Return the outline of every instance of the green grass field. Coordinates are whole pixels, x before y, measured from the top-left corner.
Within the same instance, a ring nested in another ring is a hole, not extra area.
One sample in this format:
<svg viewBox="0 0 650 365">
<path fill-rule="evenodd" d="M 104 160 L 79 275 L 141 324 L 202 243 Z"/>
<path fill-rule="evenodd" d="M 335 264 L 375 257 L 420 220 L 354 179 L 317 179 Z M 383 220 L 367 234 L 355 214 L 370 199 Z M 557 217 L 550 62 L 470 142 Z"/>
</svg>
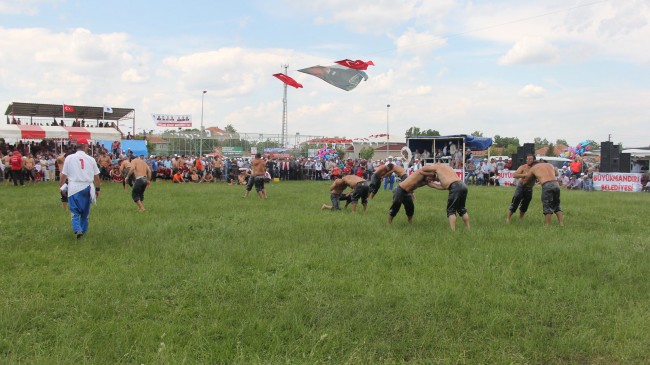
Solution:
<svg viewBox="0 0 650 365">
<path fill-rule="evenodd" d="M 543 227 L 539 187 L 526 218 L 505 226 L 505 215 L 513 190 L 509 188 L 470 187 L 468 204 L 473 230 L 450 231 L 445 215 L 446 193 L 419 188 L 413 225 L 407 225 L 403 209 L 390 227 L 385 223 L 392 194 L 382 190 L 364 213 L 320 211 L 320 205 L 330 201 L 326 182 L 286 182 L 267 185 L 269 199 L 263 202 L 254 194 L 242 200 L 243 187 L 221 184 L 177 185 L 157 181 L 146 193 L 146 213 L 139 213 L 129 194 L 116 184 L 104 184 L 98 204 L 92 208 L 89 233 L 78 242 L 71 233 L 69 213 L 62 209 L 55 184 L 20 187 L 0 186 L 0 248 L 0 364 L 548 364 L 650 364 L 650 193 L 561 192 L 566 225 Z"/>
</svg>

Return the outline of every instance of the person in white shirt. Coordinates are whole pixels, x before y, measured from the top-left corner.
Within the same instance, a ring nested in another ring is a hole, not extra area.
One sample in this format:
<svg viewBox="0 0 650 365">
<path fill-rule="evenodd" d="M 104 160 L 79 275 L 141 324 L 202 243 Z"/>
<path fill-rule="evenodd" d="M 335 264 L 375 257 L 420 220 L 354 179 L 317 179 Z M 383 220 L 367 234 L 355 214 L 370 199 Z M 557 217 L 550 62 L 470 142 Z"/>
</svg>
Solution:
<svg viewBox="0 0 650 365">
<path fill-rule="evenodd" d="M 90 213 L 90 209 L 91 201 L 93 201 L 99 196 L 100 186 L 99 169 L 95 160 L 92 156 L 87 155 L 88 145 L 88 140 L 80 137 L 77 141 L 77 152 L 66 157 L 61 173 L 60 184 L 60 188 L 65 192 L 65 186 L 67 182 L 67 191 L 69 208 L 72 215 L 72 229 L 78 240 L 88 231 L 88 217 Z"/>
<path fill-rule="evenodd" d="M 416 158 L 410 168 L 410 173 L 412 173 L 422 168 L 422 165 L 419 159 L 420 158 Z"/>
</svg>

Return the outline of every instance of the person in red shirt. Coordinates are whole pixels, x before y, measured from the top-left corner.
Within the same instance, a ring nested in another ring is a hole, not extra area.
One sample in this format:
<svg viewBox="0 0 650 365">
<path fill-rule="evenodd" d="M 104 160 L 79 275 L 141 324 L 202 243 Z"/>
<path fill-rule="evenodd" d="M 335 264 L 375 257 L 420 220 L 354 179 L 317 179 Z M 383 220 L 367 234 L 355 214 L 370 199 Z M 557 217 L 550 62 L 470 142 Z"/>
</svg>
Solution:
<svg viewBox="0 0 650 365">
<path fill-rule="evenodd" d="M 11 173 L 14 186 L 18 186 L 18 179 L 20 182 L 20 186 L 24 185 L 24 176 L 23 171 L 24 165 L 24 161 L 19 151 L 14 151 L 13 155 L 10 159 Z"/>
<path fill-rule="evenodd" d="M 582 164 L 579 159 L 580 158 L 576 157 L 573 162 L 570 163 L 570 168 L 572 175 L 576 177 L 576 178 L 579 177 L 582 171 Z"/>
</svg>

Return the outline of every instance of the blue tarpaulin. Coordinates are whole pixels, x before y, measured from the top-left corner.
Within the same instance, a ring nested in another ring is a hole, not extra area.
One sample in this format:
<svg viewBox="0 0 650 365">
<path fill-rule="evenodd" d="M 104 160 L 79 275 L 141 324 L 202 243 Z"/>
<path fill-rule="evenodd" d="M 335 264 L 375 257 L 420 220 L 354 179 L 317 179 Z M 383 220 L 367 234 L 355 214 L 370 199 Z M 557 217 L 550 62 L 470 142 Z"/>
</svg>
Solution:
<svg viewBox="0 0 650 365">
<path fill-rule="evenodd" d="M 461 149 L 463 141 L 466 147 L 474 151 L 480 151 L 487 150 L 493 143 L 492 138 L 488 137 L 477 137 L 463 134 L 461 135 L 435 136 L 412 136 L 407 138 L 407 145 L 412 152 L 418 150 L 422 153 L 425 149 L 434 154 L 436 149 L 441 149 L 450 142 L 454 143 Z M 434 145 L 434 140 L 435 142 L 435 148 Z"/>
<path fill-rule="evenodd" d="M 121 149 L 124 154 L 128 153 L 128 150 L 131 150 L 135 156 L 143 155 L 148 156 L 147 146 L 144 140 L 121 140 Z M 105 147 L 109 152 L 113 152 L 111 150 L 112 143 L 115 141 L 107 140 L 102 140 L 98 142 Z"/>
</svg>

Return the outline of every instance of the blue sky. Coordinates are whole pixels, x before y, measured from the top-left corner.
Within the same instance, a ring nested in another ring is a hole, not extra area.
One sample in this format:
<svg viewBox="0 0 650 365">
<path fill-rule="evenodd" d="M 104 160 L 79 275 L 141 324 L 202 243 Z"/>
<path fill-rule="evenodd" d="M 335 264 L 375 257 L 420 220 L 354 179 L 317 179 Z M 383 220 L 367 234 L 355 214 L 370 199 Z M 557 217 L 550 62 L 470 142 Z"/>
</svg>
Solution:
<svg viewBox="0 0 650 365">
<path fill-rule="evenodd" d="M 650 145 L 650 52 L 645 45 L 650 37 L 650 0 L 558 1 L 375 0 L 251 1 L 223 2 L 201 1 L 132 1 L 0 0 L 0 103 L 23 102 L 59 103 L 136 108 L 136 129 L 154 129 L 150 113 L 191 114 L 198 127 L 201 111 L 201 91 L 205 89 L 204 126 L 224 126 L 231 123 L 238 131 L 252 133 L 281 133 L 282 83 L 270 75 L 282 71 L 281 64 L 290 64 L 289 75 L 305 86 L 301 89 L 288 88 L 288 133 L 359 138 L 386 132 L 386 104 L 390 104 L 390 132 L 397 139 L 411 126 L 436 129 L 443 134 L 470 133 L 477 130 L 487 135 L 518 137 L 522 143 L 541 137 L 553 141 L 561 137 L 573 145 L 585 139 L 604 141 L 611 133 L 613 141 L 632 147 Z M 341 58 L 372 60 L 377 65 L 368 69 L 369 79 L 350 92 L 339 90 L 314 77 L 295 71 L 313 65 L 328 65 Z"/>
</svg>

